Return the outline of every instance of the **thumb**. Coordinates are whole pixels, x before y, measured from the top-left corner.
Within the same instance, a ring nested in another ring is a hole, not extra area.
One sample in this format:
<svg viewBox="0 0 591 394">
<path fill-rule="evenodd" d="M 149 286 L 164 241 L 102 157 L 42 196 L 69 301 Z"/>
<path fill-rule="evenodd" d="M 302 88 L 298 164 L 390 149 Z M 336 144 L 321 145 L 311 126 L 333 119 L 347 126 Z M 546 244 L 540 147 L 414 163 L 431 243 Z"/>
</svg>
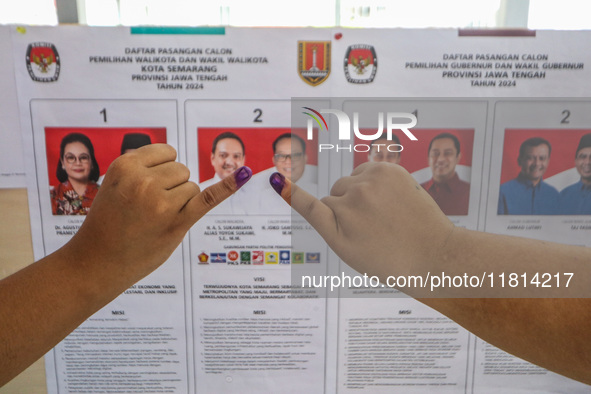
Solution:
<svg viewBox="0 0 591 394">
<path fill-rule="evenodd" d="M 334 211 L 325 203 L 305 191 L 279 173 L 273 173 L 270 178 L 271 187 L 296 211 L 313 226 L 320 235 L 330 244 L 336 238 L 338 230 L 337 218 Z M 336 197 L 326 197 L 326 202 Z"/>
<path fill-rule="evenodd" d="M 228 176 L 221 181 L 201 191 L 186 203 L 184 209 L 187 218 L 191 221 L 191 225 L 202 217 L 213 208 L 237 191 L 252 177 L 252 171 L 249 167 L 243 166 L 235 171 L 232 175 Z"/>
</svg>

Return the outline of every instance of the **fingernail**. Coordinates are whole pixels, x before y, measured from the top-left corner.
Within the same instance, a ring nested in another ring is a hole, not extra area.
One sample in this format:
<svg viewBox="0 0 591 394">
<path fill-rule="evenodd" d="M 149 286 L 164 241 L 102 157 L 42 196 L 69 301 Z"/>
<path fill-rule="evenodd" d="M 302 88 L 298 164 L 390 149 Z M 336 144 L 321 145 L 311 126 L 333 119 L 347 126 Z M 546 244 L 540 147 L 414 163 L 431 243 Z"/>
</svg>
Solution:
<svg viewBox="0 0 591 394">
<path fill-rule="evenodd" d="M 239 189 L 250 179 L 252 175 L 252 170 L 248 167 L 244 166 L 234 173 L 235 181 L 236 181 L 237 189 Z"/>
<path fill-rule="evenodd" d="M 285 177 L 281 174 L 277 172 L 274 172 L 270 177 L 270 183 L 274 190 L 280 195 L 285 185 Z"/>
</svg>

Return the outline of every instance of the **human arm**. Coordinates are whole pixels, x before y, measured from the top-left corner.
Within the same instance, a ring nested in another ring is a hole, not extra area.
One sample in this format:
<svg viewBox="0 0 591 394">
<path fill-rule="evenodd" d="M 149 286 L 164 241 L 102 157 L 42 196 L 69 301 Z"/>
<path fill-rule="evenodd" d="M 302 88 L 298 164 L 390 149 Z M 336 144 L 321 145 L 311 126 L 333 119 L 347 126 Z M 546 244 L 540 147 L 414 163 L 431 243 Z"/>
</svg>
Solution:
<svg viewBox="0 0 591 394">
<path fill-rule="evenodd" d="M 0 383 L 0 387 L 49 350 L 87 318 L 136 282 L 154 270 L 166 260 L 178 245 L 190 227 L 211 208 L 233 193 L 248 176 L 241 180 L 231 177 L 203 191 L 190 181 L 188 168 L 174 161 L 177 154 L 171 146 L 154 144 L 122 156 L 111 165 L 89 214 L 78 232 L 66 245 L 47 257 L 0 281 Z"/>
<path fill-rule="evenodd" d="M 562 272 L 566 264 L 577 271 L 576 286 L 580 289 L 589 288 L 588 278 L 591 255 L 590 249 L 522 238 L 490 234 L 455 227 L 439 209 L 437 205 L 402 167 L 385 164 L 364 164 L 356 169 L 350 177 L 343 178 L 335 183 L 330 196 L 317 200 L 286 180 L 284 187 L 275 188 L 323 237 L 331 248 L 349 265 L 359 272 L 377 276 L 385 283 L 389 275 L 407 275 L 442 272 L 450 274 L 493 272 Z M 475 293 L 480 298 L 470 298 L 470 292 L 441 292 L 438 298 L 427 298 L 424 291 L 406 288 L 401 289 L 460 324 L 484 340 L 508 352 L 546 368 L 586 383 L 591 383 L 591 303 L 590 299 L 544 298 L 484 298 Z M 441 298 L 447 295 L 459 298 Z"/>
</svg>

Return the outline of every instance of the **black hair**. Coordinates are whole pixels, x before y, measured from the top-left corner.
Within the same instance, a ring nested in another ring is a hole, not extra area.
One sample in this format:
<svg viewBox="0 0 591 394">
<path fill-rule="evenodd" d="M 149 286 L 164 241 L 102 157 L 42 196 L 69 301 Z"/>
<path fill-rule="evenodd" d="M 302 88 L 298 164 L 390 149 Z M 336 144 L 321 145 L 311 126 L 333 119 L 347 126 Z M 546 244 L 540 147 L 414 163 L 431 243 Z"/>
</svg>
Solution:
<svg viewBox="0 0 591 394">
<path fill-rule="evenodd" d="M 540 137 L 534 137 L 526 140 L 521 144 L 519 152 L 518 160 L 520 160 L 525 157 L 526 150 L 527 148 L 532 147 L 536 147 L 543 144 L 547 145 L 549 149 L 549 156 L 551 152 L 551 146 L 549 142 L 547 140 Z"/>
<path fill-rule="evenodd" d="M 438 139 L 443 139 L 448 138 L 452 140 L 457 151 L 456 155 L 457 157 L 460 153 L 460 143 L 458 138 L 454 135 L 450 133 L 441 133 L 432 139 L 429 145 L 428 151 L 428 155 L 434 141 Z"/>
<path fill-rule="evenodd" d="M 577 156 L 579 151 L 582 149 L 586 148 L 591 147 L 591 134 L 586 134 L 581 137 L 581 138 L 575 154 L 575 158 Z"/>
<path fill-rule="evenodd" d="M 238 141 L 242 147 L 243 155 L 245 155 L 245 146 L 243 142 L 240 138 L 239 136 L 234 133 L 230 132 L 224 132 L 220 134 L 214 139 L 212 146 L 212 154 L 215 154 L 217 147 L 218 142 L 223 139 L 234 139 Z"/>
<path fill-rule="evenodd" d="M 92 164 L 90 173 L 89 180 L 97 182 L 100 176 L 100 172 L 98 163 L 95 157 L 94 150 L 91 140 L 86 135 L 79 133 L 70 133 L 62 139 L 60 147 L 60 159 L 59 157 L 56 173 L 57 179 L 62 183 L 68 180 L 68 176 L 62 165 L 62 160 L 64 157 L 65 146 L 74 142 L 80 142 L 88 149 Z"/>
<path fill-rule="evenodd" d="M 276 147 L 280 140 L 288 138 L 292 138 L 297 140 L 301 144 L 303 151 L 304 155 L 306 151 L 306 145 L 304 140 L 300 137 L 292 133 L 284 133 L 275 139 L 272 146 L 273 148 L 273 152 L 276 153 Z"/>
<path fill-rule="evenodd" d="M 149 135 L 141 133 L 129 133 L 124 135 L 121 146 L 121 155 L 123 155 L 127 149 L 137 149 L 143 146 L 152 144 L 151 139 Z"/>
</svg>

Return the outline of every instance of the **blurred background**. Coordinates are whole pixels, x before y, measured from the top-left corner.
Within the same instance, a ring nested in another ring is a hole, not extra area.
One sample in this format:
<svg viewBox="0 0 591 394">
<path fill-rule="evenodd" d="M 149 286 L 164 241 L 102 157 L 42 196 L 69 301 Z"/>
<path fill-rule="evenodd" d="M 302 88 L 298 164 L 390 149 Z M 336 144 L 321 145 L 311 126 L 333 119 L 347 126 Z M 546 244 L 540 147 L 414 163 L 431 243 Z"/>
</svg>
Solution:
<svg viewBox="0 0 591 394">
<path fill-rule="evenodd" d="M 414 0 L 410 2 L 406 0 L 302 0 L 287 2 L 272 0 L 111 0 L 27 0 L 11 1 L 5 0 L 0 2 L 0 24 L 54 25 L 68 23 L 96 26 L 132 26 L 141 25 L 202 26 L 206 25 L 256 27 L 341 27 L 420 28 L 515 28 L 571 30 L 591 28 L 591 20 L 587 12 L 587 2 L 579 0 L 446 0 Z"/>
</svg>

